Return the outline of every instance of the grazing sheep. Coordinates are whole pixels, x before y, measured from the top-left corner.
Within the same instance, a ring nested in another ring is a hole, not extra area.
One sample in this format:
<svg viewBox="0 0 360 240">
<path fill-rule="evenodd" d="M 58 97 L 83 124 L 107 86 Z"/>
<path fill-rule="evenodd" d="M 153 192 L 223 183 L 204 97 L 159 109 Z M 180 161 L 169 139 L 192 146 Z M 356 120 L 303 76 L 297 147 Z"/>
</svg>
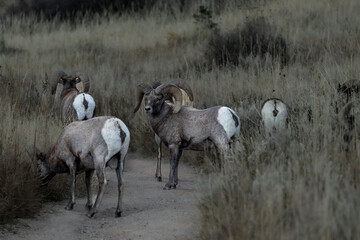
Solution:
<svg viewBox="0 0 360 240">
<path fill-rule="evenodd" d="M 193 106 L 193 95 L 192 91 L 190 87 L 186 82 L 181 79 L 174 79 L 169 82 L 169 84 L 177 85 L 176 86 L 181 90 L 183 98 L 182 99 L 182 105 L 185 106 Z M 157 166 L 156 170 L 155 177 L 158 181 L 162 181 L 161 165 L 162 153 L 162 142 L 160 138 L 160 137 L 155 134 L 155 141 L 157 145 Z M 169 95 L 166 98 L 168 99 L 164 101 L 169 104 L 174 104 L 174 100 L 172 96 L 170 95 Z M 156 82 L 151 85 L 153 89 L 161 85 L 161 83 L 160 82 Z"/>
<path fill-rule="evenodd" d="M 118 118 L 106 116 L 103 116 L 84 121 L 78 121 L 71 123 L 64 128 L 55 145 L 50 148 L 45 154 L 37 151 L 38 169 L 42 181 L 42 185 L 46 185 L 57 173 L 70 173 L 71 179 L 71 197 L 69 202 L 66 207 L 67 210 L 72 210 L 75 203 L 75 190 L 76 174 L 85 171 L 87 194 L 88 199 L 86 205 L 89 211 L 86 216 L 92 217 L 96 212 L 104 195 L 107 184 L 105 173 L 105 167 L 108 166 L 113 169 L 115 168 L 118 180 L 118 202 L 115 216 L 120 217 L 122 210 L 122 202 L 123 182 L 122 175 L 123 163 L 128 150 L 130 139 L 130 134 L 128 129 L 124 123 Z M 99 182 L 99 188 L 95 203 L 96 204 L 92 204 L 91 179 L 95 169 Z"/>
<path fill-rule="evenodd" d="M 231 142 L 239 136 L 240 132 L 240 119 L 232 109 L 223 106 L 219 106 L 206 109 L 197 109 L 190 107 L 182 106 L 182 94 L 180 90 L 176 85 L 170 84 L 162 84 L 154 89 L 150 84 L 143 83 L 138 86 L 138 102 L 134 110 L 135 114 L 138 110 L 144 97 L 145 104 L 145 111 L 148 116 L 150 124 L 153 130 L 170 150 L 170 167 L 169 180 L 164 187 L 164 189 L 174 189 L 178 183 L 178 164 L 183 150 L 195 150 L 202 151 L 213 146 L 222 151 L 229 151 Z M 167 94 L 173 96 L 175 100 L 173 105 L 165 104 Z"/>
<path fill-rule="evenodd" d="M 60 96 L 61 106 L 61 118 L 62 122 L 65 126 L 70 123 L 74 121 L 84 120 L 92 118 L 94 114 L 95 102 L 92 96 L 86 93 L 89 89 L 90 85 L 89 78 L 87 74 L 83 72 L 77 71 L 68 76 L 64 71 L 59 71 L 55 73 L 52 85 L 51 93 L 55 94 L 58 83 L 62 84 L 63 88 Z"/>
<path fill-rule="evenodd" d="M 262 120 L 264 124 L 265 132 L 266 136 L 270 136 L 275 133 L 274 132 L 278 131 L 282 132 L 287 128 L 288 116 L 288 112 L 287 107 L 283 101 L 277 98 L 270 98 L 266 100 L 265 100 L 263 104 L 262 103 L 261 112 Z"/>
</svg>

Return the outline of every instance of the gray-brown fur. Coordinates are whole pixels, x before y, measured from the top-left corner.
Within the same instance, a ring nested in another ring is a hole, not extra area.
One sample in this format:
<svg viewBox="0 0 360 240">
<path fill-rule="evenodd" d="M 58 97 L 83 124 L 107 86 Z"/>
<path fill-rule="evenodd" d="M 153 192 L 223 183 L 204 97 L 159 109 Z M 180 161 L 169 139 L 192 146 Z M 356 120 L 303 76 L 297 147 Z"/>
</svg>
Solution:
<svg viewBox="0 0 360 240">
<path fill-rule="evenodd" d="M 127 153 L 130 135 L 125 133 L 129 131 L 124 124 L 122 128 L 118 123 L 119 135 L 124 135 L 116 139 L 110 141 L 105 139 L 102 131 L 106 130 L 110 134 L 114 133 L 116 129 L 105 124 L 109 121 L 115 121 L 116 123 L 121 120 L 112 117 L 107 116 L 89 119 L 91 120 L 73 122 L 64 128 L 55 145 L 50 148 L 46 153 L 37 152 L 38 168 L 43 185 L 46 185 L 57 173 L 70 173 L 71 179 L 71 198 L 65 209 L 71 210 L 75 203 L 75 188 L 76 174 L 85 171 L 86 183 L 88 198 L 86 205 L 89 211 L 87 215 L 91 217 L 96 213 L 105 190 L 107 184 L 105 174 L 105 167 L 109 166 L 116 169 L 118 180 L 119 193 L 118 204 L 116 211 L 116 217 L 120 216 L 122 210 L 121 201 L 121 192 L 123 187 L 122 178 L 122 169 L 124 159 Z M 91 179 L 95 169 L 99 182 L 99 188 L 95 204 L 92 204 Z M 113 144 L 121 149 L 117 152 L 109 153 L 108 143 Z M 111 122 L 112 126 L 117 127 Z"/>
<path fill-rule="evenodd" d="M 223 151 L 228 151 L 231 140 L 228 136 L 226 131 L 219 121 L 218 116 L 219 110 L 224 107 L 219 106 L 201 110 L 190 107 L 181 106 L 182 96 L 179 87 L 169 84 L 163 84 L 148 93 L 149 85 L 143 84 L 139 88 L 138 101 L 141 103 L 143 97 L 145 94 L 145 111 L 148 115 L 150 124 L 153 130 L 170 150 L 170 165 L 169 182 L 165 185 L 164 189 L 176 188 L 178 181 L 178 164 L 183 150 L 196 150 L 201 151 L 207 148 L 214 146 Z M 165 103 L 164 95 L 165 93 L 174 95 L 175 101 L 174 106 Z M 229 111 L 231 120 L 225 119 L 228 121 L 233 121 L 234 129 L 237 122 L 232 119 L 233 111 L 225 107 Z M 239 127 L 240 119 L 236 116 L 238 124 L 235 133 L 232 137 L 237 137 L 240 126 Z M 138 104 L 134 112 L 138 110 L 139 102 Z"/>
</svg>

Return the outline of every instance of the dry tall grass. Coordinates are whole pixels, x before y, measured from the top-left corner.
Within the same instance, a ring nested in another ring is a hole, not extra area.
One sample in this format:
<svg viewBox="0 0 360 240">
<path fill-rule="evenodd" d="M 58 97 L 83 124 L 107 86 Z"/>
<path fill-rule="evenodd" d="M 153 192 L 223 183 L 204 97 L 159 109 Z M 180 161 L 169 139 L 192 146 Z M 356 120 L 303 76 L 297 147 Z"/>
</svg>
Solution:
<svg viewBox="0 0 360 240">
<path fill-rule="evenodd" d="M 239 111 L 242 118 L 242 137 L 230 159 L 225 159 L 222 169 L 204 176 L 206 189 L 199 202 L 202 215 L 200 238 L 209 239 L 359 239 L 360 235 L 357 225 L 360 216 L 359 191 L 359 149 L 356 138 L 349 152 L 345 152 L 342 143 L 342 127 L 334 110 L 334 103 L 337 97 L 333 78 L 342 81 L 360 76 L 360 15 L 360 4 L 357 0 L 335 1 L 318 1 L 274 0 L 270 1 L 227 1 L 220 10 L 215 9 L 213 18 L 222 33 L 245 25 L 246 20 L 261 17 L 276 27 L 277 34 L 281 34 L 288 43 L 289 62 L 284 68 L 270 57 L 263 60 L 251 56 L 247 60 L 247 67 L 238 66 L 218 67 L 214 65 L 209 71 L 205 52 L 211 32 L 196 25 L 191 15 L 197 10 L 196 5 L 187 13 L 171 15 L 154 10 L 142 16 L 129 14 L 104 18 L 97 16 L 91 19 L 80 20 L 75 24 L 55 20 L 51 22 L 36 22 L 30 18 L 2 22 L 0 28 L 2 45 L 0 56 L 1 74 L 0 103 L 1 130 L 0 155 L 1 182 L 8 183 L 0 187 L 1 200 L 0 204 L 1 216 L 11 217 L 31 215 L 40 205 L 41 195 L 36 186 L 35 164 L 26 154 L 25 147 L 36 145 L 42 150 L 54 143 L 61 130 L 58 115 L 59 91 L 55 97 L 50 95 L 46 75 L 61 68 L 66 71 L 81 68 L 90 73 L 92 85 L 90 91 L 98 103 L 97 115 L 115 115 L 124 120 L 132 133 L 131 151 L 138 151 L 155 156 L 155 143 L 145 115 L 140 111 L 134 119 L 128 118 L 134 106 L 136 85 L 141 82 L 164 81 L 173 77 L 181 77 L 187 80 L 193 89 L 195 97 L 195 107 L 201 108 L 216 105 L 226 105 Z M 259 107 L 262 101 L 269 97 L 281 97 L 292 109 L 291 134 L 268 141 L 264 139 L 262 128 L 250 121 L 247 111 L 253 106 Z M 181 160 L 196 161 L 203 155 L 187 153 Z M 217 6 L 217 1 L 211 1 L 208 6 Z M 312 120 L 307 119 L 309 109 L 312 113 Z M 27 195 L 27 201 L 16 202 Z M 29 169 L 25 175 L 23 169 Z"/>
</svg>

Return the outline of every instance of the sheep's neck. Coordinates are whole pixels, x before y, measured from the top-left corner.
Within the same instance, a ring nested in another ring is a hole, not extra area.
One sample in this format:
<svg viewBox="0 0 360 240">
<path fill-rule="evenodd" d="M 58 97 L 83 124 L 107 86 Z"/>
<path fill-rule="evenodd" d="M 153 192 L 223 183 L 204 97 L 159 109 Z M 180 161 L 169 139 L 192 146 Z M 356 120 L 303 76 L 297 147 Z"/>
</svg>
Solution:
<svg viewBox="0 0 360 240">
<path fill-rule="evenodd" d="M 78 90 L 73 88 L 68 88 L 70 89 L 64 89 L 61 94 L 60 99 L 62 102 L 66 96 L 66 98 L 71 95 L 72 96 L 78 95 L 77 94 L 79 91 Z"/>
<path fill-rule="evenodd" d="M 52 146 L 49 150 L 46 156 L 47 161 L 49 165 L 51 171 L 55 173 L 60 173 L 69 172 L 69 170 L 64 162 L 64 161 L 61 160 L 57 158 L 55 151 L 56 146 Z"/>
<path fill-rule="evenodd" d="M 163 129 L 163 127 L 166 123 L 167 122 L 166 119 L 170 117 L 172 115 L 173 111 L 172 107 L 171 107 L 167 104 L 163 104 L 163 107 L 162 107 L 160 112 L 156 114 L 152 114 L 149 119 L 150 120 L 150 124 L 152 128 L 155 133 L 159 133 L 160 129 Z"/>
</svg>

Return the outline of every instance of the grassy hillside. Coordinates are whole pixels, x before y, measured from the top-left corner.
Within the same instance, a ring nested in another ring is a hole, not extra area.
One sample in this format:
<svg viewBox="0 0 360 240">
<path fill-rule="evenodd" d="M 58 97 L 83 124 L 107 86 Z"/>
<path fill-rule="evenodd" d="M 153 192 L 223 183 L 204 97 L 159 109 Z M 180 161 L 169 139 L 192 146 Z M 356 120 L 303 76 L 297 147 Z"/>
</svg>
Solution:
<svg viewBox="0 0 360 240">
<path fill-rule="evenodd" d="M 50 185 L 45 191 L 37 188 L 36 165 L 27 155 L 26 149 L 36 145 L 42 150 L 55 142 L 61 130 L 59 115 L 59 88 L 55 96 L 50 94 L 51 73 L 60 69 L 69 72 L 76 69 L 82 69 L 88 72 L 91 78 L 90 92 L 97 101 L 97 115 L 114 115 L 124 120 L 132 133 L 131 150 L 156 157 L 153 136 L 144 113 L 139 111 L 134 119 L 129 118 L 136 101 L 136 86 L 141 82 L 164 81 L 176 76 L 185 79 L 193 89 L 195 97 L 195 107 L 201 108 L 217 105 L 226 105 L 236 110 L 242 118 L 242 135 L 231 158 L 224 159 L 222 170 L 211 170 L 212 166 L 203 154 L 186 152 L 181 161 L 202 163 L 200 170 L 205 172 L 205 193 L 200 197 L 199 206 L 202 214 L 200 239 L 358 239 L 360 234 L 357 225 L 360 216 L 359 191 L 359 148 L 355 137 L 348 152 L 343 151 L 343 126 L 335 110 L 335 101 L 341 98 L 336 91 L 337 83 L 359 77 L 360 53 L 360 4 L 357 0 L 335 1 L 270 0 L 266 1 L 228 1 L 221 5 L 216 1 L 200 1 L 184 11 L 169 12 L 159 8 L 140 13 L 85 17 L 74 22 L 57 20 L 45 21 L 32 16 L 7 18 L 0 24 L 0 117 L 2 121 L 0 147 L 0 179 L 3 184 L 0 188 L 0 220 L 29 216 L 37 212 L 45 196 L 53 200 L 62 197 L 56 194 L 68 186 L 63 178 L 56 179 L 59 184 Z M 281 97 L 291 109 L 290 133 L 266 141 L 261 124 L 252 121 L 251 108 L 259 110 L 262 101 L 270 97 Z M 252 28 L 267 40 L 281 35 L 286 47 L 287 61 L 283 64 L 276 54 L 250 55 L 242 54 L 237 46 L 246 47 L 245 41 L 254 35 L 240 33 L 255 21 L 261 23 Z M 204 13 L 199 10 L 200 3 L 213 13 Z M 218 57 L 229 59 L 235 54 L 236 61 L 220 61 Z M 210 29 L 208 22 L 217 24 L 215 28 Z M 195 18 L 193 14 L 198 14 L 204 18 Z M 310 122 L 308 115 L 312 113 Z"/>
</svg>

